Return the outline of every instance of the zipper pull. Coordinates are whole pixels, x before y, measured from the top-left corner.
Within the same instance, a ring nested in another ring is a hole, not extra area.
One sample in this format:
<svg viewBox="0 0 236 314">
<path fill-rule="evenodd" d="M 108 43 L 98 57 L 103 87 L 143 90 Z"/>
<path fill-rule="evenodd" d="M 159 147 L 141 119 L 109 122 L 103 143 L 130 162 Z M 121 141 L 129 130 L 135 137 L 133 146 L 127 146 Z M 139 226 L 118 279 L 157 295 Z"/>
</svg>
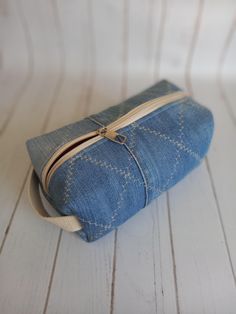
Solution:
<svg viewBox="0 0 236 314">
<path fill-rule="evenodd" d="M 113 130 L 108 129 L 107 127 L 104 127 L 97 130 L 97 134 L 103 137 L 107 138 L 116 143 L 123 144 L 126 142 L 127 138 L 127 137 L 121 134 L 120 134 Z"/>
</svg>

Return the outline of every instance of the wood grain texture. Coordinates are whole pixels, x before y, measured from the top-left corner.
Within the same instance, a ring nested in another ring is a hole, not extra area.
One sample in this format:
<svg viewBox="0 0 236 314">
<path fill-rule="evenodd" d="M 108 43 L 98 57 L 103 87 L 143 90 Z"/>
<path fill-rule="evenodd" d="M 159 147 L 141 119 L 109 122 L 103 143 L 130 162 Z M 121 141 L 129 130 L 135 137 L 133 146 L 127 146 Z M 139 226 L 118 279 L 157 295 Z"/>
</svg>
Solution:
<svg viewBox="0 0 236 314">
<path fill-rule="evenodd" d="M 5 314 L 26 313 L 103 313 L 165 313 L 169 314 L 236 313 L 236 227 L 236 174 L 235 170 L 236 150 L 235 61 L 236 39 L 235 30 L 236 4 L 234 0 L 179 0 L 124 0 L 115 2 L 111 0 L 44 0 L 39 2 L 34 0 L 1 1 L 0 8 L 0 146 L 0 202 L 0 312 Z M 160 78 L 166 78 L 191 92 L 196 99 L 211 109 L 215 120 L 215 134 L 207 157 L 199 168 L 195 169 L 190 175 L 119 228 L 97 242 L 87 244 L 75 235 L 63 232 L 39 219 L 30 207 L 27 195 L 27 181 L 30 165 L 24 144 L 26 139 L 78 120 L 90 113 L 97 112 L 142 90 Z"/>
</svg>

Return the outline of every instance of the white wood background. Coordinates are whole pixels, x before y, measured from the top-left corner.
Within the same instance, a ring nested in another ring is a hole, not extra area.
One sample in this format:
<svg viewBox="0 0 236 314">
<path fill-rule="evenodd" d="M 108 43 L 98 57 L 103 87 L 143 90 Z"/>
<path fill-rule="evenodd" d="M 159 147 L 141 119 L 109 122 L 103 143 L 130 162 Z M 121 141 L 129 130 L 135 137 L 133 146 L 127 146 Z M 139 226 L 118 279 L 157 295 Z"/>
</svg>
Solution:
<svg viewBox="0 0 236 314">
<path fill-rule="evenodd" d="M 0 314 L 75 313 L 114 314 L 183 313 L 187 314 L 216 313 L 223 314 L 236 313 L 236 93 L 236 0 L 230 0 L 66 0 L 0 0 L 0 215 Z M 24 144 L 26 139 L 75 121 L 116 103 L 152 84 L 160 78 L 166 78 L 191 92 L 198 101 L 208 106 L 214 113 L 216 127 L 213 141 L 208 155 L 201 166 L 192 172 L 189 176 L 118 229 L 100 240 L 90 244 L 84 242 L 75 235 L 63 232 L 38 218 L 29 205 L 26 189 L 30 165 Z"/>
</svg>

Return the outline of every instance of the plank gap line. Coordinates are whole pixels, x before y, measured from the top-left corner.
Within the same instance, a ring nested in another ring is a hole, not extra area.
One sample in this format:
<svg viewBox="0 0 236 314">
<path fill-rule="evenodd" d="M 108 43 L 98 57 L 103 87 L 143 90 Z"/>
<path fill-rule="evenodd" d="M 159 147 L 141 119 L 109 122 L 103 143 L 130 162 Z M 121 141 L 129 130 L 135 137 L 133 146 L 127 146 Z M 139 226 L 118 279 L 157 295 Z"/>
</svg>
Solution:
<svg viewBox="0 0 236 314">
<path fill-rule="evenodd" d="M 215 203 L 217 210 L 217 214 L 219 219 L 224 241 L 225 246 L 233 278 L 235 286 L 236 286 L 236 277 L 235 272 L 233 266 L 231 255 L 225 230 L 224 225 L 223 219 L 219 203 L 212 174 L 207 155 L 204 161 L 206 165 L 207 170 L 210 182 L 213 195 L 214 195 Z M 193 91 L 191 73 L 191 68 L 193 60 L 194 52 L 196 45 L 199 33 L 199 32 L 202 16 L 204 0 L 200 0 L 199 5 L 198 15 L 195 26 L 195 30 L 193 36 L 193 40 L 190 49 L 190 51 L 186 67 L 185 76 L 186 84 L 189 91 L 192 96 L 193 96 Z M 232 33 L 232 29 L 235 27 L 231 27 L 230 31 L 230 35 Z M 233 24 L 234 25 L 236 21 L 236 18 Z M 220 74 L 219 70 L 218 72 L 218 76 Z M 227 37 L 232 37 L 232 35 L 231 35 Z"/>
<path fill-rule="evenodd" d="M 43 311 L 43 314 L 46 314 L 49 300 L 52 284 L 54 276 L 56 265 L 58 255 L 61 241 L 63 231 L 64 230 L 60 229 L 58 238 L 56 248 L 53 262 L 52 269 L 50 276 L 47 292 L 45 303 Z"/>
<path fill-rule="evenodd" d="M 125 98 L 127 94 L 128 78 L 128 59 L 129 51 L 128 47 L 129 33 L 129 15 L 130 7 L 129 9 L 130 4 L 129 0 L 124 0 L 123 9 L 123 60 L 122 58 L 123 63 L 122 78 L 121 90 L 121 94 L 123 99 Z M 121 112 L 119 116 L 122 114 Z"/>
<path fill-rule="evenodd" d="M 153 261 L 154 279 L 154 287 L 155 305 L 155 310 L 156 314 L 158 313 L 157 304 L 157 293 L 156 276 L 156 266 L 155 249 L 154 242 L 155 236 L 154 238 L 155 233 L 155 229 L 156 225 L 155 224 L 155 220 L 153 216 L 152 233 L 152 249 L 153 257 L 152 255 Z M 156 204 L 157 216 L 157 228 L 158 242 L 159 254 L 160 260 L 159 258 L 160 266 L 160 277 L 161 285 L 162 297 L 163 295 L 163 287 L 162 268 L 161 249 L 160 237 L 159 218 L 159 207 L 157 206 L 158 202 L 157 200 L 155 203 Z"/>
<path fill-rule="evenodd" d="M 173 237 L 172 224 L 171 218 L 170 207 L 169 192 L 167 192 L 167 207 L 168 215 L 169 231 L 171 248 L 171 252 L 173 264 L 174 286 L 175 284 L 175 295 L 177 314 L 181 314 L 180 313 L 179 297 L 178 288 L 177 276 L 176 265 L 175 254 Z"/>
<path fill-rule="evenodd" d="M 232 108 L 230 99 L 229 99 L 225 90 L 222 75 L 223 77 L 223 68 L 227 54 L 234 36 L 235 35 L 236 25 L 236 17 L 235 17 L 232 23 L 227 36 L 222 50 L 221 53 L 219 61 L 218 71 L 217 75 L 219 88 L 220 90 L 221 96 L 226 106 L 227 111 L 231 120 L 233 121 L 234 125 L 236 125 L 236 117 L 234 112 Z"/>
<path fill-rule="evenodd" d="M 218 216 L 221 228 L 223 234 L 224 242 L 226 249 L 229 262 L 234 282 L 235 288 L 236 286 L 236 277 L 234 269 L 230 251 L 228 243 L 227 236 L 225 231 L 223 219 L 220 207 L 214 182 L 212 174 L 209 163 L 208 157 L 205 158 L 206 165 L 210 180 L 210 182 L 214 197 L 216 205 Z"/>
<path fill-rule="evenodd" d="M 92 96 L 95 84 L 96 78 L 96 52 L 95 35 L 94 26 L 93 15 L 92 0 L 88 0 L 87 3 L 88 24 L 88 51 L 87 55 L 89 56 L 88 63 L 87 68 L 88 66 L 86 78 L 88 80 L 87 84 L 87 90 L 85 98 L 86 108 L 88 105 L 88 110 L 89 110 L 91 103 Z"/>
<path fill-rule="evenodd" d="M 16 212 L 22 195 L 27 181 L 28 175 L 29 177 L 29 172 L 31 167 L 28 167 L 27 172 L 26 170 L 26 175 L 24 179 L 17 198 L 12 214 L 11 214 L 9 222 L 5 231 L 4 235 L 0 248 L 0 256 L 1 254 L 3 249 L 8 235 L 11 227 L 12 222 L 14 218 Z"/>
<path fill-rule="evenodd" d="M 166 0 L 162 0 L 161 3 L 161 13 L 159 27 L 157 39 L 157 47 L 156 52 L 157 50 L 156 60 L 156 64 L 153 75 L 154 77 L 154 81 L 159 79 L 160 74 L 161 58 L 163 42 L 165 27 L 167 11 L 167 2 Z"/>
<path fill-rule="evenodd" d="M 116 271 L 116 267 L 117 259 L 116 261 L 117 245 L 117 241 L 118 231 L 119 230 L 115 229 L 114 240 L 113 258 L 112 269 L 112 274 L 111 291 L 111 297 L 110 310 L 110 314 L 113 314 L 114 312 L 114 305 L 115 291 L 115 287 Z"/>
<path fill-rule="evenodd" d="M 187 89 L 191 94 L 193 94 L 193 90 L 191 80 L 191 69 L 193 61 L 194 55 L 195 50 L 199 34 L 199 31 L 202 19 L 204 4 L 204 0 L 199 0 L 198 9 L 197 11 L 195 24 L 193 32 L 192 40 L 191 40 L 189 52 L 187 57 L 185 73 L 185 78 Z"/>
<path fill-rule="evenodd" d="M 47 111 L 45 120 L 41 130 L 42 134 L 45 131 L 49 122 L 50 116 L 53 109 L 55 105 L 57 97 L 58 97 L 59 91 L 61 89 L 64 79 L 64 74 L 63 70 L 65 66 L 61 65 L 60 68 L 60 72 L 57 81 L 52 99 L 50 103 Z M 1 243 L 0 254 L 2 250 L 6 241 L 8 235 L 18 207 L 18 204 L 22 195 L 23 191 L 26 186 L 27 178 L 29 174 L 29 171 L 31 166 L 30 165 L 27 171 L 23 182 L 18 198 L 12 214 L 10 218 L 9 223 L 7 227 L 7 233 L 5 233 L 2 244 Z M 59 60 L 61 60 L 61 62 L 65 61 L 63 57 Z"/>
</svg>

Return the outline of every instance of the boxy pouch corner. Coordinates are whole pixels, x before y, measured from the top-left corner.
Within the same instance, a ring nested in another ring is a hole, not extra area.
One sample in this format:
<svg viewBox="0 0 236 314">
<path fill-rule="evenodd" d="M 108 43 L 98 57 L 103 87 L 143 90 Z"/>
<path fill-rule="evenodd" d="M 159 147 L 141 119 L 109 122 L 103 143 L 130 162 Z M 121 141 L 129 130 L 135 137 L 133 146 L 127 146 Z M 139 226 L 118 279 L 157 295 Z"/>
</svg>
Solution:
<svg viewBox="0 0 236 314">
<path fill-rule="evenodd" d="M 91 115 L 77 122 L 28 140 L 26 144 L 33 166 L 29 189 L 32 205 L 44 219 L 55 224 L 68 231 L 76 232 L 85 240 L 89 242 L 98 239 L 120 225 L 150 203 L 154 199 L 177 183 L 199 164 L 207 153 L 212 138 L 214 127 L 213 115 L 210 110 L 196 102 L 192 97 L 170 82 L 163 80 L 144 91 L 126 100 L 99 113 Z M 39 184 L 47 200 L 58 212 L 58 217 L 50 217 L 44 208 L 39 193 Z"/>
</svg>

